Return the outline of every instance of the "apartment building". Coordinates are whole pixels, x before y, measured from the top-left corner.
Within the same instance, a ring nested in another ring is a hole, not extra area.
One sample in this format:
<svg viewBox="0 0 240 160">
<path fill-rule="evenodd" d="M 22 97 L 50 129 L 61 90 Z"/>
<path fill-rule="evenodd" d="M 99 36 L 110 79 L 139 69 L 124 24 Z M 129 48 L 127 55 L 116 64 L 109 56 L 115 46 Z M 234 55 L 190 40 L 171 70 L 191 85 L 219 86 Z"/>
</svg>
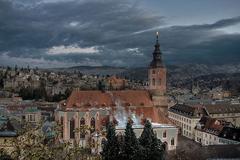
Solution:
<svg viewBox="0 0 240 160">
<path fill-rule="evenodd" d="M 177 104 L 169 108 L 168 112 L 168 116 L 176 126 L 178 126 L 180 130 L 179 130 L 182 135 L 188 138 L 193 139 L 194 139 L 195 131 L 195 129 L 194 129 L 199 120 L 200 120 L 202 116 L 207 114 L 202 106 L 193 106 L 182 104 Z"/>
<path fill-rule="evenodd" d="M 204 146 L 213 145 L 235 144 L 240 144 L 240 129 L 235 127 L 231 123 L 227 122 L 226 121 L 204 116 L 200 120 L 197 124 L 195 128 L 195 141 L 199 143 Z"/>
</svg>

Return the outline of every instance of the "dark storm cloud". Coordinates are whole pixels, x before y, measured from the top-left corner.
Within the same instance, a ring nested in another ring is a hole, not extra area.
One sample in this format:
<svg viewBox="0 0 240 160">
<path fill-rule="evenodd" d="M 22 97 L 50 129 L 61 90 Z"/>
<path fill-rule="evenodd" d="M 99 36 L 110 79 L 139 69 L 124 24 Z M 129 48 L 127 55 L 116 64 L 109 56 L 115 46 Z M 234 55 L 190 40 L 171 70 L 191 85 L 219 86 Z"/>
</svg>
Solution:
<svg viewBox="0 0 240 160">
<path fill-rule="evenodd" d="M 18 1 L 17 4 L 13 2 L 0 0 L 1 9 L 0 20 L 1 25 L 0 32 L 0 51 L 3 53 L 7 52 L 9 56 L 38 58 L 43 57 L 47 59 L 72 60 L 86 60 L 87 56 L 90 60 L 94 56 L 72 54 L 67 56 L 56 56 L 46 55 L 46 51 L 53 46 L 66 45 L 71 45 L 76 44 L 81 47 L 99 46 L 101 50 L 102 56 L 94 57 L 100 60 L 110 58 L 115 58 L 115 52 L 127 54 L 122 51 L 127 46 L 121 45 L 121 40 L 127 38 L 129 41 L 129 34 L 136 31 L 153 27 L 162 23 L 162 17 L 147 13 L 139 9 L 134 3 L 130 3 L 127 1 L 113 1 L 109 0 L 105 1 L 87 1 L 83 2 L 75 1 L 58 1 L 54 3 L 33 3 L 26 5 L 26 1 Z"/>
<path fill-rule="evenodd" d="M 141 66 L 147 64 L 151 59 L 154 41 L 154 32 L 160 30 L 160 39 L 164 56 L 167 62 L 178 63 L 198 61 L 201 56 L 205 57 L 212 56 L 224 56 L 230 49 L 232 55 L 235 59 L 239 58 L 238 54 L 239 48 L 235 46 L 239 41 L 239 35 L 227 35 L 218 29 L 238 24 L 240 21 L 240 17 L 237 17 L 221 20 L 211 24 L 207 24 L 186 26 L 175 26 L 163 28 L 165 18 L 155 13 L 145 11 L 135 2 L 126 0 L 122 1 L 108 0 L 99 1 L 95 0 L 81 1 L 73 0 L 69 1 L 57 0 L 47 0 L 43 1 L 37 0 L 0 0 L 0 54 L 6 59 L 14 58 L 12 62 L 19 61 L 26 63 L 27 57 L 33 63 L 45 66 L 44 60 L 48 66 L 51 61 L 55 65 L 93 65 Z M 60 46 L 75 46 L 79 47 L 80 52 L 82 48 L 88 48 L 95 47 L 97 53 L 92 54 L 75 52 L 66 54 L 60 53 L 49 54 L 49 50 L 53 49 Z M 151 30 L 151 28 L 157 28 L 163 26 L 158 29 Z M 228 44 L 224 41 L 226 39 L 228 40 Z M 204 62 L 204 57 L 201 62 Z"/>
<path fill-rule="evenodd" d="M 240 21 L 240 16 L 236 17 L 235 17 L 227 19 L 223 19 L 216 22 L 212 24 L 206 24 L 198 25 L 182 26 L 183 27 L 179 26 L 176 26 L 176 28 L 182 28 L 186 30 L 190 29 L 191 30 L 206 30 L 217 29 L 226 27 L 234 25 L 239 23 Z"/>
</svg>

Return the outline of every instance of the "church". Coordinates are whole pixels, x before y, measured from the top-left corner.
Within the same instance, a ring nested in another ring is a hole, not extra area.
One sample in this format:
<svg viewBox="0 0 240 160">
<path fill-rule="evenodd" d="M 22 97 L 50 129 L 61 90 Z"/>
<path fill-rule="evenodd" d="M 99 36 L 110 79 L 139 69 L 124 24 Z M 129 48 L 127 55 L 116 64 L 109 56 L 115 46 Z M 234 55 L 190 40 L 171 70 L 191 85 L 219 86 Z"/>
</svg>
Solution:
<svg viewBox="0 0 240 160">
<path fill-rule="evenodd" d="M 65 141 L 75 142 L 81 146 L 85 146 L 89 145 L 97 150 L 96 153 L 101 152 L 101 143 L 105 136 L 105 126 L 107 122 L 111 121 L 116 124 L 116 130 L 117 134 L 124 134 L 124 128 L 126 123 L 130 118 L 133 122 L 133 127 L 137 137 L 139 137 L 143 128 L 143 124 L 145 120 L 149 120 L 153 125 L 153 129 L 159 139 L 166 144 L 168 150 L 172 150 L 176 149 L 177 143 L 177 129 L 167 117 L 167 100 L 166 93 L 167 89 L 166 76 L 167 71 L 163 63 L 161 49 L 160 51 L 159 37 L 157 32 L 156 38 L 156 42 L 152 60 L 148 69 L 148 78 L 149 84 L 148 89 L 140 90 L 122 90 L 98 91 L 94 90 L 82 91 L 78 89 L 73 91 L 66 101 L 60 102 L 58 109 L 56 112 L 56 121 L 63 126 L 61 138 Z"/>
</svg>

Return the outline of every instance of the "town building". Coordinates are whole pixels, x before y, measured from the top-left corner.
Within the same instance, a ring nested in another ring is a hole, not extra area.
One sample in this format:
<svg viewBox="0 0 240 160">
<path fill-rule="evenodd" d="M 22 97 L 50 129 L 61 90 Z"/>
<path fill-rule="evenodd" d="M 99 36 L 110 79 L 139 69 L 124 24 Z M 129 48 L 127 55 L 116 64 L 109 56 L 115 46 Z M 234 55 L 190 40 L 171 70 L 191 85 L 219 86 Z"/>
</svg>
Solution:
<svg viewBox="0 0 240 160">
<path fill-rule="evenodd" d="M 14 140 L 16 140 L 17 136 L 17 132 L 11 123 L 8 118 L 1 116 L 0 117 L 0 149 L 2 149 L 9 153 L 12 151 L 13 151 L 14 147 Z"/>
<path fill-rule="evenodd" d="M 23 119 L 25 122 L 32 123 L 36 124 L 41 122 L 42 118 L 41 117 L 41 110 L 40 110 L 36 107 L 28 107 L 24 109 L 24 112 Z"/>
<path fill-rule="evenodd" d="M 220 103 L 218 103 L 214 104 L 204 105 L 204 107 L 207 112 L 207 113 L 210 117 L 224 120 L 228 122 L 230 122 L 234 125 L 238 127 L 240 127 L 240 104 L 221 103 Z"/>
<path fill-rule="evenodd" d="M 240 129 L 235 127 L 230 123 L 223 120 L 216 119 L 216 118 L 207 117 L 203 116 L 197 124 L 195 128 L 196 133 L 195 136 L 195 141 L 199 143 L 204 146 L 211 145 L 238 144 L 240 144 Z"/>
<path fill-rule="evenodd" d="M 168 116 L 175 125 L 179 127 L 179 132 L 184 136 L 191 139 L 194 139 L 195 135 L 195 129 L 194 129 L 196 125 L 201 118 L 202 116 L 207 114 L 203 107 L 199 105 L 192 106 L 184 104 L 177 104 L 169 108 L 168 112 Z"/>
<path fill-rule="evenodd" d="M 110 90 L 119 90 L 124 89 L 128 86 L 127 81 L 126 79 L 118 78 L 116 76 L 112 76 L 107 78 L 106 87 L 107 88 Z"/>
</svg>

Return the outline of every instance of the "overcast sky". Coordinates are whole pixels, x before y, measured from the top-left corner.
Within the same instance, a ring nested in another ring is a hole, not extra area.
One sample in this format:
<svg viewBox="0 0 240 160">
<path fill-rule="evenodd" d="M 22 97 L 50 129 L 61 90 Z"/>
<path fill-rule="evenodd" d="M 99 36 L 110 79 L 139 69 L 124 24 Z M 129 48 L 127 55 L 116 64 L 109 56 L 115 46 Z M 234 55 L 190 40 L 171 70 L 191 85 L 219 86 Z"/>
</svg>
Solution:
<svg viewBox="0 0 240 160">
<path fill-rule="evenodd" d="M 240 59 L 240 0 L 131 0 L 0 0 L 0 65 L 14 65 L 25 66 L 29 65 L 35 67 L 66 67 L 80 65 L 103 66 L 103 65 L 114 66 L 139 67 L 148 65 L 152 58 L 153 46 L 155 42 L 155 32 L 159 30 L 161 48 L 165 63 L 170 64 L 200 63 L 207 64 L 220 64 L 239 63 Z"/>
</svg>

